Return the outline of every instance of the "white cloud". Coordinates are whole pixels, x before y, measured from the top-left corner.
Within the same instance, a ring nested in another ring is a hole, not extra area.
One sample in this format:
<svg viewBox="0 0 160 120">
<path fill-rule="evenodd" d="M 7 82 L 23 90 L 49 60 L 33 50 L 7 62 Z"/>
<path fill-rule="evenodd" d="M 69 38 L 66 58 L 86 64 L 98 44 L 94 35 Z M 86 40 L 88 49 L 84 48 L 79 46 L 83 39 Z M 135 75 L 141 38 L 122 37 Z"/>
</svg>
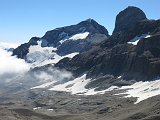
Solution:
<svg viewBox="0 0 160 120">
<path fill-rule="evenodd" d="M 73 77 L 71 72 L 69 72 L 65 70 L 60 70 L 56 68 L 52 67 L 54 68 L 49 67 L 49 68 L 46 69 L 48 70 L 43 70 L 37 71 L 34 73 L 34 77 L 38 79 L 39 81 L 44 82 L 53 81 L 57 81 L 61 82 L 62 81 L 71 79 Z"/>
<path fill-rule="evenodd" d="M 8 52 L 2 48 L 0 48 L 0 77 L 2 82 L 4 78 L 5 79 L 4 75 L 5 76 L 8 78 L 9 77 L 13 77 L 14 75 L 18 75 L 22 74 L 26 72 L 30 69 L 30 65 L 25 62 L 24 60 L 20 59 L 19 60 L 16 56 L 12 56 L 12 53 L 10 52 Z"/>
<path fill-rule="evenodd" d="M 47 68 L 47 70 L 34 71 L 36 72 L 34 74 L 33 72 L 33 77 L 31 77 L 36 79 L 37 82 L 38 80 L 38 86 L 34 87 L 30 88 L 32 89 L 39 88 L 44 88 L 49 86 L 57 82 L 59 83 L 63 83 L 68 81 L 73 80 L 74 77 L 73 77 L 72 73 L 65 70 L 60 70 L 56 68 L 52 67 L 54 68 L 49 67 L 51 68 Z"/>
<path fill-rule="evenodd" d="M 44 70 L 42 69 L 30 70 L 33 65 L 26 62 L 22 59 L 18 59 L 16 56 L 12 56 L 12 52 L 7 52 L 9 51 L 3 50 L 8 46 L 12 46 L 12 45 L 3 44 L 3 48 L 2 46 L 1 48 L 2 44 L 0 44 L 1 45 L 0 48 L 0 83 L 14 81 L 18 81 L 24 83 L 33 85 L 39 83 L 43 83 L 56 81 L 63 82 L 61 81 L 66 81 L 72 78 L 73 77 L 71 73 L 64 70 L 60 70 L 56 68 L 53 67 L 55 66 L 48 68 L 44 68 Z M 4 45 L 8 45 L 6 46 Z M 26 81 L 28 82 L 25 82 Z"/>
</svg>

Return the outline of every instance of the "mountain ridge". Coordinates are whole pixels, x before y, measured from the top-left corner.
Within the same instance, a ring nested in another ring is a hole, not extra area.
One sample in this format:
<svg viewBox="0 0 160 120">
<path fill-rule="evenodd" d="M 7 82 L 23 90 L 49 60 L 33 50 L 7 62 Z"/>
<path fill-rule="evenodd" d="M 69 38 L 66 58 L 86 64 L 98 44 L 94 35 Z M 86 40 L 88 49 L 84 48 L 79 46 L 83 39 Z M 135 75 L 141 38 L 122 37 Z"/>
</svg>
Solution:
<svg viewBox="0 0 160 120">
<path fill-rule="evenodd" d="M 6 81 L 2 81 L 0 85 L 0 104 L 1 106 L 0 115 L 4 120 L 8 119 L 31 120 L 51 119 L 66 120 L 98 120 L 96 119 L 105 120 L 159 120 L 160 116 L 160 105 L 159 101 L 160 97 L 160 44 L 160 20 L 149 20 L 143 11 L 136 7 L 130 6 L 119 13 L 116 18 L 115 29 L 112 35 L 108 35 L 107 29 L 104 28 L 92 19 L 88 19 L 75 25 L 60 28 L 50 31 L 43 38 L 35 37 L 31 38 L 28 43 L 23 44 L 13 50 L 13 55 L 17 55 L 18 59 L 14 56 L 8 56 L 12 58 L 10 61 L 15 60 L 22 60 L 25 65 L 27 64 L 30 69 L 24 72 L 20 70 L 16 72 L 16 75 L 11 76 L 11 80 L 7 73 L 4 77 L 8 76 Z M 15 67 L 20 68 L 19 63 Z"/>
<path fill-rule="evenodd" d="M 105 75 L 110 74 L 116 77 L 121 75 L 125 79 L 129 80 L 133 79 L 140 80 L 149 80 L 154 78 L 160 75 L 159 71 L 159 67 L 153 67 L 155 66 L 159 66 L 159 51 L 159 47 L 147 44 L 144 47 L 145 42 L 148 42 L 154 40 L 155 44 L 159 41 L 160 20 L 149 20 L 143 11 L 137 7 L 129 6 L 118 14 L 116 18 L 115 27 L 113 33 L 110 37 L 106 28 L 100 25 L 93 19 L 88 19 L 79 23 L 75 25 L 68 26 L 55 29 L 47 32 L 42 38 L 34 37 L 27 43 L 23 44 L 17 48 L 13 51 L 13 55 L 17 55 L 20 58 L 24 58 L 29 51 L 29 47 L 33 45 L 38 45 L 37 41 L 41 41 L 41 47 L 57 47 L 56 53 L 63 56 L 75 52 L 81 53 L 72 58 L 74 59 L 69 59 L 65 58 L 59 61 L 55 66 L 73 72 L 77 76 L 83 74 L 84 72 L 88 72 L 87 76 L 93 78 L 102 74 L 102 76 Z M 72 40 L 71 38 L 76 34 L 85 34 L 86 31 L 88 34 L 85 38 L 85 40 Z M 141 40 L 137 45 L 133 45 L 131 41 L 132 41 L 138 38 L 137 36 L 143 36 L 148 34 L 149 38 L 144 38 L 140 37 L 139 40 Z M 94 43 L 93 39 L 100 42 Z"/>
<path fill-rule="evenodd" d="M 159 51 L 159 47 L 153 46 L 155 45 L 150 44 L 142 45 L 148 42 L 153 40 L 155 43 L 153 43 L 159 45 L 159 32 L 160 24 L 159 20 L 150 20 L 146 19 L 145 14 L 138 8 L 133 7 L 129 7 L 124 10 L 124 11 L 120 12 L 120 14 L 125 11 L 125 15 L 126 13 L 127 15 L 131 12 L 131 16 L 133 11 L 137 12 L 137 8 L 141 15 L 142 13 L 142 19 L 139 20 L 139 14 L 138 17 L 137 21 L 133 26 L 133 24 L 125 30 L 123 29 L 118 32 L 113 32 L 113 34 L 106 40 L 101 42 L 99 46 L 96 46 L 88 51 L 80 54 L 76 56 L 71 60 L 63 62 L 63 60 L 56 64 L 57 67 L 64 68 L 76 74 L 78 73 L 82 74 L 85 71 L 89 71 L 87 76 L 90 77 L 97 76 L 97 78 L 100 74 L 105 75 L 110 74 L 116 77 L 117 76 L 123 76 L 123 79 L 132 80 L 132 79 L 143 80 L 150 80 L 155 78 L 160 75 L 159 70 L 159 57 L 160 55 L 158 51 Z M 127 43 L 130 41 L 135 37 L 144 35 L 145 34 L 150 35 L 150 37 L 141 39 L 138 43 L 138 45 L 134 45 Z M 124 20 L 124 24 L 126 24 L 126 20 Z M 154 61 L 150 61 L 151 58 Z M 156 60 L 153 59 L 156 58 Z"/>
<path fill-rule="evenodd" d="M 108 37 L 109 37 L 109 35 L 107 29 L 103 26 L 97 23 L 95 20 L 91 19 L 87 19 L 87 20 L 81 22 L 75 25 L 73 25 L 57 28 L 46 32 L 44 36 L 40 38 L 38 37 L 32 37 L 29 41 L 28 43 L 25 43 L 16 48 L 13 52 L 13 55 L 17 55 L 18 58 L 20 58 L 24 59 L 28 52 L 30 46 L 34 45 L 38 45 L 37 41 L 41 41 L 41 46 L 44 47 L 54 47 L 59 48 L 63 42 L 68 41 L 66 40 L 71 39 L 69 42 L 69 45 L 71 42 L 72 46 L 70 47 L 74 48 L 74 46 L 76 47 L 80 47 L 77 49 L 69 50 L 69 48 L 66 48 L 66 49 L 71 52 L 64 53 L 64 50 L 59 50 L 58 53 L 64 55 L 75 52 L 80 52 L 85 51 L 89 49 L 93 46 L 99 42 L 100 42 Z M 85 41 L 83 40 L 79 41 L 81 40 L 76 41 L 72 40 L 72 36 L 76 35 L 77 34 L 82 34 L 86 32 L 88 32 L 88 35 L 83 39 L 88 39 Z M 96 39 L 92 42 L 92 38 L 97 37 L 98 36 L 99 40 L 98 42 L 97 39 Z M 63 45 L 63 48 L 68 46 L 67 42 L 66 45 Z M 94 42 L 95 40 L 97 41 L 95 42 Z"/>
</svg>

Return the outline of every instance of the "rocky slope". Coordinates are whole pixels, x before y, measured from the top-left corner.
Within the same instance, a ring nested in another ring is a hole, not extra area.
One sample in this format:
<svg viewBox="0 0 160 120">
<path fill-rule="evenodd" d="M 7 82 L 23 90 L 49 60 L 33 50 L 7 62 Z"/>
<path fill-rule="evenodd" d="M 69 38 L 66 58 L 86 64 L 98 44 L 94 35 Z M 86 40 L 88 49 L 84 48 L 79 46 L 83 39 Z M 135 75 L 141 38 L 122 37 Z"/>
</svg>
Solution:
<svg viewBox="0 0 160 120">
<path fill-rule="evenodd" d="M 88 51 L 82 53 L 76 56 L 72 60 L 66 59 L 62 60 L 55 65 L 58 67 L 67 69 L 67 70 L 79 75 L 87 71 L 87 77 L 95 78 L 96 77 L 108 75 L 112 75 L 116 77 L 120 76 L 124 79 L 129 80 L 151 80 L 156 77 L 160 75 L 160 50 L 159 43 L 160 39 L 159 36 L 160 20 L 150 20 L 146 18 L 144 13 L 140 9 L 133 7 L 128 7 L 117 15 L 116 21 L 115 25 L 116 25 L 115 29 L 112 35 L 106 40 Z M 150 35 L 147 37 L 142 37 L 136 45 L 132 44 L 133 43 L 129 41 L 135 40 L 139 37 L 145 35 Z"/>
</svg>

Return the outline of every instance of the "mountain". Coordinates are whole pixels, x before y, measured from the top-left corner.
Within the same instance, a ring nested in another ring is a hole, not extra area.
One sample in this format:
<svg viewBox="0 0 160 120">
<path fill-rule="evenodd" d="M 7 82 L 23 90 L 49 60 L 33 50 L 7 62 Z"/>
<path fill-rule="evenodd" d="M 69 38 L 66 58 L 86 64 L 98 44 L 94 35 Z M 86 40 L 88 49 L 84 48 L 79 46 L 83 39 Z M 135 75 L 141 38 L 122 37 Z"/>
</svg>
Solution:
<svg viewBox="0 0 160 120">
<path fill-rule="evenodd" d="M 155 78 L 160 75 L 160 57 L 159 36 L 160 20 L 150 20 L 146 18 L 144 13 L 138 8 L 132 7 L 128 7 L 117 15 L 115 24 L 116 26 L 114 31 L 112 35 L 108 39 L 104 41 L 98 46 L 96 46 L 91 49 L 76 56 L 72 59 L 67 61 L 68 60 L 62 60 L 56 64 L 57 67 L 64 68 L 74 73 L 80 75 L 87 71 L 87 75 L 90 79 L 90 77 L 95 78 L 100 76 L 111 75 L 115 77 L 122 76 L 123 79 L 127 80 L 151 80 Z M 132 15 L 136 14 L 137 17 Z M 134 19 L 131 18 L 134 17 Z"/>
<path fill-rule="evenodd" d="M 76 52 L 81 52 L 86 51 L 92 47 L 93 46 L 108 38 L 109 37 L 107 29 L 96 22 L 96 21 L 92 19 L 88 19 L 86 20 L 81 22 L 75 25 L 68 26 L 59 28 L 46 32 L 46 33 L 43 37 L 39 38 L 40 37 L 35 37 L 31 38 L 29 42 L 21 45 L 18 47 L 13 51 L 13 55 L 17 55 L 18 58 L 25 58 L 25 57 L 29 51 L 30 46 L 38 45 L 38 41 L 39 42 L 41 47 L 50 47 L 57 48 L 56 54 L 57 53 L 60 55 L 65 55 Z"/>
<path fill-rule="evenodd" d="M 86 83 L 83 83 L 83 88 L 99 90 L 105 90 L 110 87 L 115 86 L 119 87 L 132 84 L 139 81 L 151 81 L 160 76 L 160 41 L 160 20 L 149 20 L 143 11 L 137 7 L 129 6 L 118 14 L 116 17 L 115 28 L 111 36 L 109 36 L 106 28 L 99 24 L 93 19 L 88 19 L 79 23 L 75 25 L 68 26 L 55 29 L 47 32 L 42 38 L 36 37 L 31 38 L 29 42 L 21 45 L 13 50 L 13 55 L 17 55 L 18 58 L 22 58 L 26 60 L 26 62 L 31 63 L 33 71 L 46 71 L 50 68 L 54 69 L 55 67 L 59 69 L 64 69 L 72 73 L 76 82 L 82 79 L 86 79 Z M 76 84 L 72 78 L 72 82 L 66 84 Z M 53 89 L 49 82 L 50 89 Z M 87 83 L 87 79 L 89 80 Z"/>
<path fill-rule="evenodd" d="M 75 78 L 81 78 L 81 76 L 86 75 L 81 79 L 90 79 L 83 87 L 88 88 L 86 89 L 104 90 L 110 87 L 115 86 L 119 87 L 132 84 L 138 81 L 151 81 L 160 76 L 160 55 L 159 40 L 160 20 L 149 20 L 143 11 L 137 7 L 129 6 L 118 14 L 116 17 L 115 28 L 111 36 L 108 35 L 108 31 L 102 26 L 92 19 L 88 19 L 79 23 L 75 25 L 68 26 L 55 29 L 47 32 L 44 36 L 40 38 L 36 37 L 31 38 L 29 42 L 21 45 L 13 50 L 13 55 L 17 55 L 17 57 L 25 59 L 28 63 L 32 63 L 33 67 L 31 68 L 35 71 L 46 71 L 50 68 L 64 69 L 72 73 Z"/>
<path fill-rule="evenodd" d="M 111 120 L 160 120 L 160 106 L 159 102 L 160 82 L 159 78 L 160 74 L 160 20 L 152 20 L 148 19 L 143 11 L 136 7 L 130 6 L 123 10 L 116 16 L 115 27 L 112 35 L 109 35 L 107 29 L 92 19 L 88 19 L 77 24 L 58 28 L 47 32 L 43 37 L 32 37 L 28 43 L 22 44 L 13 50 L 13 56 L 15 55 L 19 58 L 23 59 L 31 66 L 29 71 L 14 77 L 12 81 L 5 84 L 0 91 L 0 103 L 6 108 L 3 108 L 8 114 L 14 118 L 33 119 L 46 119 L 69 120 L 88 120 L 92 119 Z M 4 112 L 0 110 L 0 114 Z"/>
</svg>

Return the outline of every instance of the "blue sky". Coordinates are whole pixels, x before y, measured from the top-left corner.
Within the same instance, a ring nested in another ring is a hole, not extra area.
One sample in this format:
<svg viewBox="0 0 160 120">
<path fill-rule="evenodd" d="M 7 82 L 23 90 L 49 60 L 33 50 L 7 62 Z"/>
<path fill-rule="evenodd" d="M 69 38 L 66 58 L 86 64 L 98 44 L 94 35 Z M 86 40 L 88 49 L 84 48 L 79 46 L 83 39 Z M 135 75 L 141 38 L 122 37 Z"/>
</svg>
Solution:
<svg viewBox="0 0 160 120">
<path fill-rule="evenodd" d="M 142 9 L 146 14 L 149 19 L 156 19 L 160 18 L 160 14 L 159 13 L 160 9 L 159 4 L 160 6 L 160 0 L 0 0 L 0 42 L 12 42 L 22 43 L 26 42 L 33 36 L 37 36 L 42 37 L 45 33 L 46 31 L 51 30 L 58 27 L 65 26 L 73 24 L 76 24 L 81 21 L 90 18 L 92 18 L 107 28 L 110 34 L 111 34 L 114 28 L 115 20 L 117 14 L 128 6 L 136 6 Z"/>
</svg>

